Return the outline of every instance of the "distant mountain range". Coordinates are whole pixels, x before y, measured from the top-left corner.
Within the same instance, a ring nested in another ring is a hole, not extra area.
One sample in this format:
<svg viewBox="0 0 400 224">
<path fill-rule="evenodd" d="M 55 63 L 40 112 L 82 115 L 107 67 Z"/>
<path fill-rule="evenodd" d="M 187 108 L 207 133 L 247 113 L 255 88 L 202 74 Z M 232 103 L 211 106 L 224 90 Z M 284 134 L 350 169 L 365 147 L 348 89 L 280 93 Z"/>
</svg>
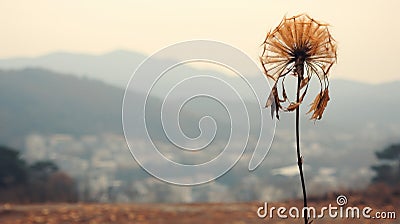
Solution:
<svg viewBox="0 0 400 224">
<path fill-rule="evenodd" d="M 13 58 L 0 60 L 0 68 L 3 69 L 39 68 L 45 68 L 55 72 L 70 74 L 76 75 L 80 77 L 86 77 L 92 79 L 100 80 L 119 87 L 125 87 L 127 84 L 131 75 L 139 64 L 147 57 L 141 53 L 119 50 L 101 55 L 78 54 L 61 52 L 55 53 L 33 58 Z"/>
<path fill-rule="evenodd" d="M 1 130 L 0 138 L 6 139 L 18 133 L 23 134 L 31 131 L 48 132 L 69 132 L 77 134 L 102 131 L 107 132 L 121 132 L 120 121 L 121 103 L 124 89 L 131 75 L 136 68 L 147 56 L 139 53 L 120 50 L 97 56 L 95 55 L 64 53 L 55 53 L 35 58 L 13 58 L 0 60 L 0 83 L 1 87 L 0 102 L 4 105 L 1 110 L 0 117 L 2 126 L 8 127 L 8 131 Z M 364 125 L 395 126 L 399 123 L 400 104 L 396 103 L 400 85 L 399 81 L 385 84 L 373 85 L 351 81 L 333 79 L 331 83 L 331 99 L 323 121 L 317 123 L 320 125 L 329 124 L 327 129 L 355 131 L 362 129 Z M 194 72 L 204 72 L 189 66 L 185 71 Z M 201 108 L 205 105 L 195 105 L 193 109 Z M 286 127 L 284 119 L 280 125 Z M 177 80 L 168 80 L 173 84 Z M 309 96 L 308 101 L 312 100 L 313 96 Z M 236 77 L 228 77 L 232 80 Z"/>
<path fill-rule="evenodd" d="M 55 73 L 44 69 L 35 69 L 30 68 L 26 69 L 9 71 L 0 71 L 0 142 L 3 144 L 18 141 L 26 135 L 32 133 L 67 133 L 76 135 L 102 133 L 104 132 L 121 133 L 121 105 L 123 93 L 119 88 L 106 84 L 103 82 L 91 79 Z"/>
<path fill-rule="evenodd" d="M 134 71 L 147 56 L 136 52 L 128 51 L 118 50 L 106 54 L 100 55 L 77 54 L 71 53 L 54 53 L 34 58 L 20 58 L 0 59 L 0 70 L 4 70 L 1 74 L 10 73 L 6 70 L 19 70 L 16 74 L 26 74 L 33 73 L 30 77 L 36 76 L 39 73 L 53 74 L 58 73 L 72 75 L 80 78 L 76 79 L 69 77 L 68 80 L 72 80 L 92 86 L 97 85 L 101 85 L 108 90 L 117 92 L 120 97 Z M 400 81 L 375 85 L 368 84 L 352 81 L 333 79 L 331 83 L 331 99 L 324 120 L 331 121 L 336 125 L 345 125 L 346 129 L 369 123 L 382 123 L 393 124 L 393 120 L 399 120 L 396 115 L 400 113 L 400 105 L 396 103 L 400 85 Z M 222 74 L 220 72 L 200 70 L 189 66 L 183 72 L 201 73 L 213 72 L 215 74 Z M 29 70 L 21 70 L 26 68 L 42 68 L 50 71 Z M 177 80 L 170 79 L 168 85 L 176 84 Z M 64 80 L 58 80 L 62 88 L 70 89 L 62 84 Z M 309 96 L 308 101 L 311 101 L 314 96 Z M 68 76 L 55 76 L 61 79 Z M 252 75 L 246 78 L 253 79 Z M 234 80 L 234 76 L 229 78 Z M 316 89 L 317 84 L 313 85 Z M 100 84 L 100 81 L 105 82 Z"/>
</svg>

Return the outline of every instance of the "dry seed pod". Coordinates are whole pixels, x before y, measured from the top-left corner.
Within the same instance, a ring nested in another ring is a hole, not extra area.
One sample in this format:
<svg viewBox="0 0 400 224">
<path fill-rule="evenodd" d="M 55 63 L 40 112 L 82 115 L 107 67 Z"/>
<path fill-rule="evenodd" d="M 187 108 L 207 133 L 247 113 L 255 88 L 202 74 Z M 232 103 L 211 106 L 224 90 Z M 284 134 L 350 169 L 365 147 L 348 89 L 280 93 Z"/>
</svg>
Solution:
<svg viewBox="0 0 400 224">
<path fill-rule="evenodd" d="M 265 74 L 276 82 L 268 99 L 267 107 L 271 106 L 271 111 L 272 117 L 276 112 L 276 116 L 279 120 L 279 110 L 287 111 L 291 111 L 301 103 L 307 91 L 310 79 L 315 76 L 319 79 L 320 85 L 320 92 L 317 96 L 312 104 L 309 112 L 313 112 L 311 119 L 321 119 L 323 113 L 329 99 L 328 90 L 329 85 L 328 74 L 330 69 L 337 59 L 336 50 L 337 49 L 335 41 L 330 34 L 328 28 L 328 24 L 324 24 L 317 21 L 304 14 L 288 18 L 285 17 L 279 25 L 273 30 L 268 33 L 263 44 L 263 52 L 260 58 Z M 285 88 L 285 77 L 289 74 L 300 76 L 301 80 L 300 90 L 303 91 L 298 101 L 291 101 L 287 98 Z M 278 81 L 281 81 L 282 91 L 282 99 L 278 96 Z M 281 102 L 287 102 L 289 106 L 283 106 Z"/>
</svg>

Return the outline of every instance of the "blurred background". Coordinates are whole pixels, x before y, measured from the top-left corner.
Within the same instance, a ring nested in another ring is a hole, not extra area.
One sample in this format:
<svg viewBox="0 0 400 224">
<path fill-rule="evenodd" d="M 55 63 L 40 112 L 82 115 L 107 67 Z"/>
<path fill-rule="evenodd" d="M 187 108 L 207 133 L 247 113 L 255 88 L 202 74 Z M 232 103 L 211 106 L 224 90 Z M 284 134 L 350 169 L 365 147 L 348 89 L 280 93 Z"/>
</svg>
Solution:
<svg viewBox="0 0 400 224">
<path fill-rule="evenodd" d="M 297 168 L 294 141 L 294 113 L 282 114 L 277 126 L 275 138 L 267 158 L 255 172 L 248 172 L 247 166 L 251 152 L 247 150 L 241 161 L 227 174 L 211 183 L 192 187 L 175 186 L 159 181 L 143 171 L 132 157 L 123 136 L 121 120 L 122 97 L 130 76 L 144 59 L 161 48 L 184 40 L 207 39 L 221 41 L 239 48 L 257 62 L 261 44 L 267 32 L 279 24 L 284 15 L 290 16 L 305 12 L 314 18 L 331 24 L 331 32 L 338 42 L 338 62 L 331 73 L 331 100 L 321 122 L 308 121 L 306 104 L 315 96 L 310 92 L 303 107 L 301 146 L 305 161 L 305 174 L 309 195 L 323 197 L 331 192 L 364 191 L 378 182 L 388 189 L 388 204 L 400 181 L 400 106 L 398 98 L 400 94 L 400 78 L 397 64 L 400 45 L 399 20 L 395 17 L 400 3 L 393 1 L 376 2 L 354 1 L 264 1 L 260 2 L 204 1 L 173 1 L 83 1 L 12 1 L 0 3 L 1 36 L 0 47 L 0 146 L 0 202 L 25 203 L 54 202 L 219 202 L 279 201 L 300 198 L 301 192 Z M 196 137 L 199 116 L 214 112 L 212 102 L 200 102 L 189 107 L 183 117 L 188 133 Z M 188 73 L 226 75 L 227 80 L 238 78 L 207 67 L 188 65 L 184 71 Z M 230 120 L 222 113 L 214 115 L 224 124 Z M 169 143 L 162 140 L 158 143 L 168 151 Z M 155 102 L 163 98 L 154 94 Z M 252 80 L 252 73 L 245 77 Z M 207 159 L 200 157 L 197 161 Z"/>
</svg>

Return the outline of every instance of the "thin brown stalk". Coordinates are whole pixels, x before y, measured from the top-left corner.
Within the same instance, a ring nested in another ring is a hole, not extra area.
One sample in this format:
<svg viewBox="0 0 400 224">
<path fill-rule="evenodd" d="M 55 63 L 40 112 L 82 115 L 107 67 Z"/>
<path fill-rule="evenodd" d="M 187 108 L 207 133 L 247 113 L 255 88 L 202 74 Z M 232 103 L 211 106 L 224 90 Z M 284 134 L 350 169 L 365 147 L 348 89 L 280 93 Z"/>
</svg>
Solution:
<svg viewBox="0 0 400 224">
<path fill-rule="evenodd" d="M 296 142 L 297 160 L 300 176 L 302 188 L 303 198 L 303 208 L 309 207 L 307 205 L 307 195 L 306 191 L 305 180 L 303 170 L 303 159 L 301 154 L 300 145 L 300 119 L 299 115 L 300 111 L 300 104 L 296 109 Z M 300 92 L 302 79 L 304 71 L 304 62 L 300 61 L 296 66 L 297 74 L 298 72 L 297 79 L 297 95 L 296 93 L 297 102 L 300 102 Z M 305 224 L 308 224 L 308 220 L 307 211 L 304 209 L 303 213 L 304 221 Z"/>
</svg>

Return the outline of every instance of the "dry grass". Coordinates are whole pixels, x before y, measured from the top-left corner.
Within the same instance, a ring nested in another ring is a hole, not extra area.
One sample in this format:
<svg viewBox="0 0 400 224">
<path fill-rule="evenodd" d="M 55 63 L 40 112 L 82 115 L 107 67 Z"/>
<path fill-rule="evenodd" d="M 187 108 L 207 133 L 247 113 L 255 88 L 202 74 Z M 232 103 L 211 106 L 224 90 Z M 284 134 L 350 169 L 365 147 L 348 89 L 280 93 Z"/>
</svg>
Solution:
<svg viewBox="0 0 400 224">
<path fill-rule="evenodd" d="M 36 223 L 59 224 L 67 223 L 86 224 L 101 224 L 112 223 L 124 224 L 133 223 L 137 224 L 154 223 L 158 224 L 177 223 L 203 224 L 212 223 L 227 223 L 231 224 L 260 223 L 303 223 L 303 219 L 280 219 L 276 217 L 272 219 L 268 218 L 262 219 L 258 218 L 256 214 L 257 208 L 263 204 L 262 202 L 253 202 L 251 203 L 244 203 L 222 204 L 217 203 L 209 204 L 205 203 L 193 204 L 79 204 L 52 204 L 30 205 L 13 205 L 5 204 L 0 210 L 0 223 L 5 224 L 29 224 Z M 348 197 L 349 201 L 348 206 L 356 206 L 361 208 L 368 206 L 374 209 L 374 211 L 396 211 L 397 215 L 400 215 L 400 194 L 399 190 L 382 185 L 376 185 L 365 191 L 359 192 L 351 192 L 343 193 Z M 349 223 L 353 224 L 364 223 L 374 223 L 385 224 L 400 223 L 399 218 L 395 220 L 355 219 L 332 219 L 327 217 L 323 219 L 315 219 L 312 223 Z M 336 207 L 336 198 L 338 194 L 332 193 L 322 197 L 310 197 L 310 206 L 315 206 L 317 209 L 330 204 Z M 302 202 L 297 200 L 278 203 L 269 203 L 270 208 L 272 206 L 278 207 L 282 206 L 289 207 L 295 206 L 301 208 Z"/>
</svg>

